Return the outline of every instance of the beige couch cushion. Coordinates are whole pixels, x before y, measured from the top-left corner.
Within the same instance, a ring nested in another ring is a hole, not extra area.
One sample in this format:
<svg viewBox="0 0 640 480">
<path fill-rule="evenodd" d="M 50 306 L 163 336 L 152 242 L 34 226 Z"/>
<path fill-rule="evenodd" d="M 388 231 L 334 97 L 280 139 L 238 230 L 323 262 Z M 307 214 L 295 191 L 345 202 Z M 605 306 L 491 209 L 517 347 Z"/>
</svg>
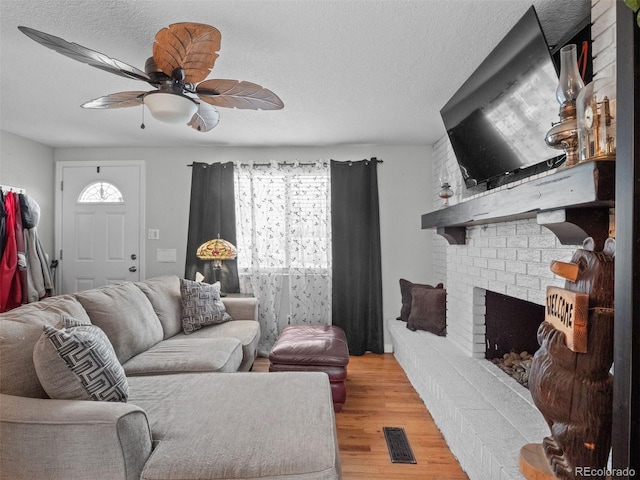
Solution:
<svg viewBox="0 0 640 480">
<path fill-rule="evenodd" d="M 141 475 L 142 480 L 179 479 L 242 479 L 258 478 L 274 480 L 336 480 L 340 478 L 340 465 L 334 415 L 328 376 L 320 372 L 284 372 L 279 373 L 207 374 L 186 374 L 166 376 L 130 377 L 130 402 L 142 408 L 147 413 L 156 447 Z"/>
<path fill-rule="evenodd" d="M 238 368 L 239 371 L 248 371 L 252 366 L 256 356 L 258 343 L 260 339 L 260 326 L 257 321 L 249 320 L 234 320 L 224 323 L 205 327 L 190 334 L 188 336 L 183 332 L 167 340 L 168 342 L 189 340 L 198 338 L 205 339 L 214 339 L 231 338 L 238 339 L 242 345 L 242 362 Z"/>
<path fill-rule="evenodd" d="M 148 350 L 130 359 L 123 367 L 128 376 L 137 375 L 149 375 L 183 373 L 212 372 L 236 372 L 242 361 L 242 347 L 240 341 L 234 338 L 182 338 L 182 339 L 160 342 Z"/>
<path fill-rule="evenodd" d="M 77 293 L 76 297 L 83 306 L 90 318 L 92 323 L 99 326 L 107 335 L 111 342 L 121 364 L 123 364 L 135 355 L 147 350 L 163 339 L 163 330 L 160 322 L 150 302 L 145 295 L 135 284 L 128 282 L 122 284 L 112 285 Z"/>
<path fill-rule="evenodd" d="M 55 327 L 47 325 L 33 350 L 33 358 L 39 380 L 50 397 L 56 399 L 67 399 L 126 402 L 128 395 L 128 385 L 124 370 L 118 360 L 111 344 L 103 331 L 95 325 L 85 324 L 63 314 L 60 324 Z"/>
<path fill-rule="evenodd" d="M 175 275 L 165 275 L 136 283 L 150 301 L 162 325 L 164 333 L 164 339 L 174 336 L 182 331 L 181 314 L 181 304 L 180 279 Z"/>
<path fill-rule="evenodd" d="M 255 297 L 243 296 L 236 297 L 231 294 L 221 299 L 225 306 L 228 314 L 235 320 L 253 320 L 258 321 L 258 301 Z"/>
<path fill-rule="evenodd" d="M 0 314 L 0 392 L 11 395 L 39 398 L 48 398 L 38 379 L 33 361 L 33 349 L 42 334 L 44 325 L 56 325 L 60 320 L 61 314 L 66 313 L 85 323 L 92 323 L 80 303 L 72 295 L 61 295 L 23 306 L 17 309 Z"/>
</svg>

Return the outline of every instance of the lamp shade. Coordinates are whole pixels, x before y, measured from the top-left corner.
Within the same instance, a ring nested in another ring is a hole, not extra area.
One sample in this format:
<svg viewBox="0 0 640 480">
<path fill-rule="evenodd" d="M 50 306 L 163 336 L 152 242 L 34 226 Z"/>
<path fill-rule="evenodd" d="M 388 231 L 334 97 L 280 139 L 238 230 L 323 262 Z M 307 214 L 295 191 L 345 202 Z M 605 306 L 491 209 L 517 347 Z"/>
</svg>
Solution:
<svg viewBox="0 0 640 480">
<path fill-rule="evenodd" d="M 145 95 L 144 102 L 154 118 L 165 123 L 188 123 L 191 119 L 198 109 L 197 103 L 190 98 L 184 95 L 174 93 L 159 91 L 155 91 Z"/>
<path fill-rule="evenodd" d="M 199 246 L 196 252 L 197 257 L 203 260 L 213 260 L 216 267 L 221 267 L 221 261 L 233 259 L 237 257 L 237 251 L 234 245 L 223 239 L 217 238 L 208 241 Z"/>
</svg>

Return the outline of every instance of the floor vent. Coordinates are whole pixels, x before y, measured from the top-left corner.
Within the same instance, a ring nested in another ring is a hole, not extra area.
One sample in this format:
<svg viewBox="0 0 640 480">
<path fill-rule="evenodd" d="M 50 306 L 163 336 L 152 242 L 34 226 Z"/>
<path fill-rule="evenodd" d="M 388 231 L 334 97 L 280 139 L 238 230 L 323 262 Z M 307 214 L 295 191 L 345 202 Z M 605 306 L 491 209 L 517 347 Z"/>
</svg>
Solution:
<svg viewBox="0 0 640 480">
<path fill-rule="evenodd" d="M 404 430 L 404 428 L 394 427 L 383 427 L 383 431 L 391 459 L 391 463 L 415 464 L 417 463 Z"/>
</svg>

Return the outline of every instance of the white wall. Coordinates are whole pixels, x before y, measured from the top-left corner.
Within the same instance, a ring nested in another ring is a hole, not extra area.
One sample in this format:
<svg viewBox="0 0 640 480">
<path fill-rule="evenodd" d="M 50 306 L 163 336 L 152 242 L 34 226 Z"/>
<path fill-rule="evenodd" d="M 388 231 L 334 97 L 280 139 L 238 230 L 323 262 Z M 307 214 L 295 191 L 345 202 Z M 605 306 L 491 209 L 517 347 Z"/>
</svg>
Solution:
<svg viewBox="0 0 640 480">
<path fill-rule="evenodd" d="M 45 252 L 53 259 L 54 245 L 54 149 L 50 147 L 4 131 L 0 131 L 0 184 L 26 189 L 28 195 L 39 204 L 41 211 L 41 217 L 37 229 Z"/>
<path fill-rule="evenodd" d="M 383 288 L 383 305 L 385 318 L 395 318 L 399 313 L 401 301 L 398 282 L 401 277 L 416 282 L 433 282 L 432 233 L 421 229 L 421 216 L 431 204 L 432 190 L 432 149 L 428 147 L 367 147 L 341 146 L 337 147 L 263 148 L 240 148 L 230 147 L 208 148 L 107 148 L 55 149 L 55 161 L 145 160 L 146 164 L 146 228 L 160 229 L 160 240 L 146 240 L 146 277 L 170 273 L 184 275 L 191 178 L 191 169 L 186 166 L 194 161 L 208 163 L 234 161 L 313 161 L 319 159 L 345 161 L 376 157 L 383 160 L 378 169 L 381 229 Z M 177 249 L 177 263 L 157 263 L 155 251 L 159 249 Z"/>
</svg>

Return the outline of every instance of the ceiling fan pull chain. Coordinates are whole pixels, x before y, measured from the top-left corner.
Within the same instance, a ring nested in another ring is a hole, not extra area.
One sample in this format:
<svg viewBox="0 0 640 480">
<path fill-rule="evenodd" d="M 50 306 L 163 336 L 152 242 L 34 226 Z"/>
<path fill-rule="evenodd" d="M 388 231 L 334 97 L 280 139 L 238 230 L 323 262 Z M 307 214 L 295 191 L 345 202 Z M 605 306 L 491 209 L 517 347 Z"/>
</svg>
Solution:
<svg viewBox="0 0 640 480">
<path fill-rule="evenodd" d="M 144 118 L 144 102 L 143 100 L 142 107 L 142 121 L 140 127 L 141 129 L 145 129 Z"/>
</svg>

